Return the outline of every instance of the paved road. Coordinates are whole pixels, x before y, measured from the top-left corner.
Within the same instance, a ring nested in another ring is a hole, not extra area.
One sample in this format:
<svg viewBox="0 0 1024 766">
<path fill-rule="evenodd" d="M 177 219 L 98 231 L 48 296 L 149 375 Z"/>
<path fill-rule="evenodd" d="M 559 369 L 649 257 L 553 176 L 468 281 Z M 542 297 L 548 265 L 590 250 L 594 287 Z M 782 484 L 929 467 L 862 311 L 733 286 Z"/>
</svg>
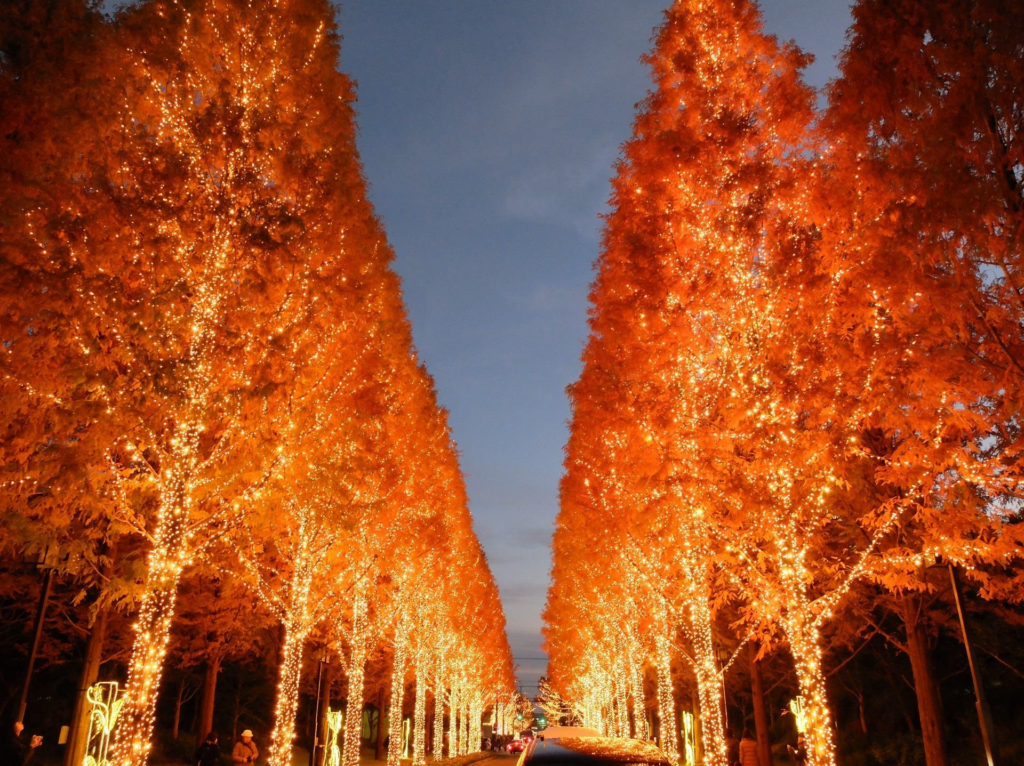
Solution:
<svg viewBox="0 0 1024 766">
<path fill-rule="evenodd" d="M 495 753 L 489 757 L 472 763 L 471 766 L 509 766 L 511 760 L 519 760 L 519 754 L 508 754 L 506 751 L 501 753 Z"/>
</svg>

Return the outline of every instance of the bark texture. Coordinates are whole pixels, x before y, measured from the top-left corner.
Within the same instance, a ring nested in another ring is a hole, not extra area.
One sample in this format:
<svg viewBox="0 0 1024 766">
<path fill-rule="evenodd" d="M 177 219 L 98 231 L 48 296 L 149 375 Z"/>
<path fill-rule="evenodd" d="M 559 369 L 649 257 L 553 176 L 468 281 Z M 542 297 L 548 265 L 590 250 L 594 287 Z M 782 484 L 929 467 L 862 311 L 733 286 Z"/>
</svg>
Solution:
<svg viewBox="0 0 1024 766">
<path fill-rule="evenodd" d="M 940 693 L 931 663 L 929 641 L 923 620 L 922 601 L 918 594 L 906 594 L 901 601 L 901 616 L 904 622 L 907 640 L 906 647 L 911 663 L 927 766 L 950 766 L 945 736 Z"/>
</svg>

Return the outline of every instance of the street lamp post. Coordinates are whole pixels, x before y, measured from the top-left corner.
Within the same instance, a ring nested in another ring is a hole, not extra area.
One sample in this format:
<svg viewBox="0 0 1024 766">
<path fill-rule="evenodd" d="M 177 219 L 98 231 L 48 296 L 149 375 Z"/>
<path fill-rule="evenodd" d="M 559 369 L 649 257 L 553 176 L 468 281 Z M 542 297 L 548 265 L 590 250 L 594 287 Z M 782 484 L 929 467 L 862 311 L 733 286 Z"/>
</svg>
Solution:
<svg viewBox="0 0 1024 766">
<path fill-rule="evenodd" d="M 319 726 L 321 716 L 320 712 L 322 701 L 322 687 L 324 668 L 327 661 L 327 651 L 325 648 L 324 653 L 319 662 L 319 669 L 318 676 L 314 723 L 313 740 L 310 749 L 309 766 L 315 766 L 318 741 L 320 735 Z"/>
<path fill-rule="evenodd" d="M 729 726 L 729 716 L 727 694 L 727 686 L 725 676 L 725 665 L 729 658 L 729 652 L 723 647 L 719 646 L 717 650 L 717 656 L 721 670 L 722 695 L 723 711 L 724 716 L 723 718 L 724 726 L 727 730 Z"/>
<path fill-rule="evenodd" d="M 33 639 L 19 701 L 17 720 L 23 722 L 27 707 L 28 695 L 43 630 L 45 615 L 52 587 L 53 569 L 47 565 L 47 560 L 49 548 L 41 556 L 36 566 L 44 568 L 43 583 L 34 623 Z"/>
<path fill-rule="evenodd" d="M 980 677 L 976 659 L 970 640 L 968 629 L 962 604 L 962 598 L 955 568 L 953 564 L 949 562 L 948 567 L 955 602 L 976 697 L 976 705 L 982 739 L 988 766 L 996 766 L 995 749 L 993 739 L 993 728 L 991 715 Z"/>
</svg>

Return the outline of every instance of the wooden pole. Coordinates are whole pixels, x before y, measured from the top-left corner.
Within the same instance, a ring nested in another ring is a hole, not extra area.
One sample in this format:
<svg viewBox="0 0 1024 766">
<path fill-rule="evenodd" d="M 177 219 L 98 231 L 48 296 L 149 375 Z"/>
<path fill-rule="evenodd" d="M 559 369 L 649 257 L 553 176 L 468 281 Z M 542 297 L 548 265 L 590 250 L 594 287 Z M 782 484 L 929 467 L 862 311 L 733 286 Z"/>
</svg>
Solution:
<svg viewBox="0 0 1024 766">
<path fill-rule="evenodd" d="M 967 655 L 976 697 L 976 707 L 988 766 L 996 766 L 996 761 L 991 714 L 988 706 L 975 655 L 970 642 L 969 633 L 962 605 L 962 600 L 956 571 L 953 565 L 949 563 L 948 568 L 965 648 Z"/>
<path fill-rule="evenodd" d="M 23 723 L 27 707 L 28 694 L 43 630 L 46 610 L 52 586 L 53 570 L 47 567 L 44 574 L 43 585 L 35 619 L 33 640 L 20 696 L 17 720 Z"/>
</svg>

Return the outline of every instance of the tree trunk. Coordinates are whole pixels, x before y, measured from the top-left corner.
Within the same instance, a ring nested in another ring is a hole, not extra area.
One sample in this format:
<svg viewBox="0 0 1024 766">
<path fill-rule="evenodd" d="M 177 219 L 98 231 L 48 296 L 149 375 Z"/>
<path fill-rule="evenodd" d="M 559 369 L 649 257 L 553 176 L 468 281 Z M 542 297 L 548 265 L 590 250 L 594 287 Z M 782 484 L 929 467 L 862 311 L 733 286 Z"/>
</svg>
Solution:
<svg viewBox="0 0 1024 766">
<path fill-rule="evenodd" d="M 624 738 L 631 737 L 627 698 L 626 683 L 629 673 L 628 666 L 624 668 L 624 673 L 615 684 L 616 708 L 616 728 L 618 736 Z"/>
<path fill-rule="evenodd" d="M 950 766 L 944 731 L 940 692 L 932 670 L 927 636 L 922 621 L 922 602 L 919 595 L 908 593 L 903 597 L 900 610 L 907 636 L 907 648 L 912 668 L 926 762 L 927 766 Z"/>
<path fill-rule="evenodd" d="M 703 755 L 704 751 L 703 744 L 703 724 L 698 693 L 695 686 L 691 692 L 691 703 L 694 719 L 694 737 L 695 763 L 699 764 L 703 763 Z"/>
<path fill-rule="evenodd" d="M 449 736 L 449 757 L 458 757 L 462 755 L 461 739 L 460 712 L 460 688 L 457 683 L 453 683 L 450 707 Z"/>
<path fill-rule="evenodd" d="M 445 694 L 443 682 L 441 679 L 440 671 L 435 672 L 434 695 L 434 717 L 432 751 L 432 760 L 439 761 L 443 759 L 444 708 L 444 700 Z"/>
<path fill-rule="evenodd" d="M 671 660 L 667 638 L 660 630 L 655 639 L 657 653 L 659 736 L 661 748 L 664 750 L 670 761 L 677 759 L 678 745 L 675 735 L 675 702 L 671 674 Z"/>
<path fill-rule="evenodd" d="M 308 633 L 309 601 L 313 573 L 307 547 L 301 544 L 294 572 L 286 617 L 284 624 L 285 630 L 273 727 L 267 763 L 271 766 L 291 766 L 301 679 L 303 646 Z M 300 540 L 305 541 L 305 527 L 300 529 Z"/>
<path fill-rule="evenodd" d="M 163 658 L 166 651 L 172 618 L 175 610 L 179 570 L 163 588 L 151 590 L 144 594 L 135 630 L 136 636 L 129 667 L 128 678 L 112 750 L 112 766 L 145 766 L 148 760 L 155 715 L 155 709 L 163 671 Z M 151 564 L 149 570 L 156 567 Z"/>
<path fill-rule="evenodd" d="M 772 766 L 771 748 L 768 719 L 764 695 L 761 662 L 757 659 L 758 648 L 753 640 L 748 645 L 751 675 L 752 691 L 752 699 L 760 766 Z"/>
<path fill-rule="evenodd" d="M 414 712 L 413 766 L 421 766 L 426 763 L 426 677 L 428 673 L 424 672 L 422 658 L 416 662 L 415 689 Z"/>
<path fill-rule="evenodd" d="M 400 623 L 396 631 L 391 687 L 389 725 L 389 741 L 387 759 L 388 766 L 399 766 L 402 753 L 402 744 L 403 702 L 405 681 L 406 659 L 406 651 L 404 631 L 404 624 Z"/>
<path fill-rule="evenodd" d="M 178 686 L 178 690 L 175 703 L 175 709 L 172 730 L 172 737 L 175 741 L 178 740 L 180 731 L 181 710 L 183 703 L 183 697 L 185 682 L 184 675 L 179 681 Z"/>
<path fill-rule="evenodd" d="M 690 603 L 691 627 L 694 638 L 695 670 L 701 717 L 702 751 L 707 766 L 725 766 L 726 760 L 723 714 L 723 693 L 722 678 L 717 666 L 712 639 L 712 621 L 710 603 L 710 593 L 704 590 Z"/>
<path fill-rule="evenodd" d="M 635 656 L 631 655 L 630 660 L 630 672 L 631 694 L 633 701 L 633 737 L 640 739 L 646 739 L 648 735 L 646 708 L 646 702 L 643 683 L 642 671 L 639 663 L 635 661 Z"/>
<path fill-rule="evenodd" d="M 868 733 L 868 729 L 866 717 L 865 696 L 863 692 L 857 694 L 859 718 L 862 734 L 866 735 Z"/>
<path fill-rule="evenodd" d="M 189 729 L 192 734 L 197 734 L 200 709 L 199 701 L 193 702 L 192 717 Z M 189 698 L 190 699 L 195 696 L 194 692 Z"/>
<path fill-rule="evenodd" d="M 383 759 L 384 751 L 385 726 L 384 722 L 385 718 L 384 711 L 385 713 L 386 694 L 383 685 L 379 693 L 378 703 L 377 724 L 377 735 L 375 745 L 375 760 L 380 761 Z"/>
<path fill-rule="evenodd" d="M 821 671 L 822 651 L 816 627 L 805 624 L 811 620 L 810 613 L 799 608 L 794 608 L 792 616 L 782 622 L 785 635 L 789 641 L 803 705 L 803 715 L 806 723 L 805 736 L 808 747 L 807 766 L 835 766 L 835 755 L 832 734 L 831 714 L 828 707 L 824 676 Z"/>
<path fill-rule="evenodd" d="M 366 603 L 361 587 L 356 593 L 353 609 L 353 623 L 349 662 L 348 693 L 344 723 L 343 750 L 343 766 L 359 766 L 360 757 L 365 666 L 366 662 Z"/>
<path fill-rule="evenodd" d="M 238 722 L 240 717 L 241 707 L 242 676 L 239 674 L 237 679 L 236 688 L 236 692 L 234 701 L 232 723 L 232 741 L 236 741 L 238 737 Z"/>
<path fill-rule="evenodd" d="M 305 636 L 299 629 L 298 620 L 289 621 L 283 651 L 283 660 L 280 670 L 280 675 L 268 761 L 269 766 L 291 766 L 293 745 L 301 679 L 303 645 Z"/>
<path fill-rule="evenodd" d="M 183 568 L 183 553 L 189 546 L 188 524 L 191 512 L 185 477 L 168 467 L 167 472 L 172 475 L 162 493 L 157 525 L 154 533 L 155 543 L 146 560 L 147 582 L 135 626 L 135 635 L 128 671 L 128 676 L 110 755 L 111 766 L 146 766 L 149 758 L 158 697 L 172 621 L 175 612 L 177 592 Z"/>
<path fill-rule="evenodd" d="M 206 737 L 213 729 L 213 720 L 217 681 L 222 658 L 216 657 L 206 661 L 200 705 L 200 715 L 197 742 L 204 742 Z"/>
<path fill-rule="evenodd" d="M 325 664 L 320 695 L 319 718 L 317 726 L 317 742 L 315 746 L 319 747 L 319 755 L 314 762 L 319 766 L 328 766 L 329 745 L 328 740 L 328 717 L 331 701 L 331 686 L 333 682 L 334 665 L 330 660 L 330 654 Z M 361 723 L 361 714 L 357 719 L 357 723 Z"/>
<path fill-rule="evenodd" d="M 778 623 L 790 647 L 802 706 L 803 731 L 807 747 L 807 766 L 835 766 L 836 762 L 831 711 L 828 705 L 827 687 L 822 670 L 823 653 L 817 620 L 818 616 L 813 611 L 806 583 L 798 576 L 799 567 L 783 568 L 781 585 L 785 598 L 785 611 Z M 796 531 L 789 530 L 795 540 Z"/>
<path fill-rule="evenodd" d="M 477 700 L 470 705 L 470 718 L 471 726 L 470 730 L 471 742 L 471 752 L 476 753 L 481 751 L 482 741 L 483 737 L 482 732 L 482 719 L 483 715 L 482 704 Z"/>
<path fill-rule="evenodd" d="M 108 614 L 108 608 L 103 608 L 98 611 L 87 641 L 84 661 L 77 691 L 68 742 L 64 756 L 64 766 L 78 766 L 82 763 L 87 749 L 90 724 L 89 705 L 87 699 L 87 691 L 98 679 L 100 667 L 102 663 L 102 652 L 105 639 Z"/>
</svg>

